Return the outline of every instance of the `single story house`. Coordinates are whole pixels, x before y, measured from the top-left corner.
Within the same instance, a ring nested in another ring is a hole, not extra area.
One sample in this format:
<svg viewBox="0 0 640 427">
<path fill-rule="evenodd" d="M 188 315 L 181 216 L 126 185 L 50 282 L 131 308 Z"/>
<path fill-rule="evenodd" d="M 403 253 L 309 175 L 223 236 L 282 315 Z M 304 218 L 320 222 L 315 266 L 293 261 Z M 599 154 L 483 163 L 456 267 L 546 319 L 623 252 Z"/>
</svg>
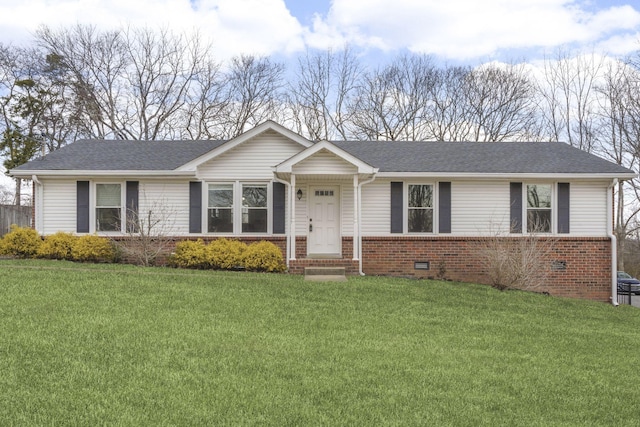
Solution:
<svg viewBox="0 0 640 427">
<path fill-rule="evenodd" d="M 290 272 L 301 273 L 305 266 L 342 266 L 351 274 L 439 277 L 454 280 L 488 282 L 487 271 L 478 253 L 478 242 L 491 236 L 520 239 L 534 232 L 555 239 L 554 270 L 546 290 L 552 294 L 608 301 L 615 296 L 615 238 L 612 232 L 613 188 L 617 181 L 635 178 L 635 172 L 562 143 L 514 142 L 486 143 L 445 142 L 311 141 L 270 120 L 229 141 L 153 141 L 81 140 L 11 170 L 12 176 L 34 180 L 34 228 L 44 236 L 60 231 L 118 236 L 127 235 L 129 212 L 143 216 L 164 211 L 164 230 L 177 238 L 233 238 L 245 241 L 268 240 L 280 246 Z"/>
</svg>

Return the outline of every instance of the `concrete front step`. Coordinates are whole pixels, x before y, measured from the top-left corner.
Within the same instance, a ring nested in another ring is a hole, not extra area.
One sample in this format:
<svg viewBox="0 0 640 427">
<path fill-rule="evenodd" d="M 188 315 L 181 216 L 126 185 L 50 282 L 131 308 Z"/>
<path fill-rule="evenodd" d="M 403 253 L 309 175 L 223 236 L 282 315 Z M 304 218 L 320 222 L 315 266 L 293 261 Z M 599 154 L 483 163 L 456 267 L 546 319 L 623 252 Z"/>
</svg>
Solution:
<svg viewBox="0 0 640 427">
<path fill-rule="evenodd" d="M 305 281 L 346 281 L 345 271 L 345 267 L 319 267 L 305 267 L 304 271 Z"/>
</svg>

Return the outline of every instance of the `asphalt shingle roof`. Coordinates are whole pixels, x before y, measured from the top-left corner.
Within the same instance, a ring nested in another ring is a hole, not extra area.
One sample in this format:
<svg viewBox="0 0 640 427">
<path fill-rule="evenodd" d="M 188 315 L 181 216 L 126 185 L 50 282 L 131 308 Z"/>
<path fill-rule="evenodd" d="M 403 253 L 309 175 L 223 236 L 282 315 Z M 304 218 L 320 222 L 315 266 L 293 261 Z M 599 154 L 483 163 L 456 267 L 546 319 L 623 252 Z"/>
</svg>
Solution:
<svg viewBox="0 0 640 427">
<path fill-rule="evenodd" d="M 563 143 L 521 142 L 391 142 L 369 141 L 334 141 L 335 145 L 384 172 L 498 173 L 538 173 L 542 174 L 565 173 L 590 174 L 629 174 L 633 171 Z M 50 153 L 41 159 L 34 160 L 14 169 L 14 171 L 79 170 L 93 170 L 104 171 L 113 170 L 152 171 L 173 170 L 222 145 L 226 141 L 144 141 L 82 140 Z"/>
<path fill-rule="evenodd" d="M 191 141 L 133 141 L 111 140 L 80 140 L 48 154 L 40 159 L 33 160 L 13 170 L 121 170 L 173 170 L 223 144 L 226 141 L 211 141 L 207 140 Z"/>
<path fill-rule="evenodd" d="M 373 166 L 378 167 L 380 172 L 431 172 L 454 173 L 539 173 L 543 174 L 562 173 L 633 173 L 630 170 L 564 143 L 551 142 L 352 142 L 335 142 L 335 145 Z"/>
</svg>

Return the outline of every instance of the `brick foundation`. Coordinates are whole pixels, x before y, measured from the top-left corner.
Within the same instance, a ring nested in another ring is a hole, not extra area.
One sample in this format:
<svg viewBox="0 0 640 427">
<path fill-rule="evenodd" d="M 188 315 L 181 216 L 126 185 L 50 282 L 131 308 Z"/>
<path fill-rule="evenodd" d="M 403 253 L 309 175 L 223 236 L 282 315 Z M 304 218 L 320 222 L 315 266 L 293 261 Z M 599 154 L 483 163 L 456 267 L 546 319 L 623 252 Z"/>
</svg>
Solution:
<svg viewBox="0 0 640 427">
<path fill-rule="evenodd" d="M 395 236 L 393 237 L 363 237 L 363 271 L 370 275 L 381 275 L 404 276 L 420 278 L 436 278 L 485 284 L 490 284 L 487 269 L 480 252 L 486 245 L 486 238 L 442 237 Z M 551 272 L 548 285 L 534 290 L 554 295 L 603 301 L 610 301 L 611 281 L 611 241 L 607 238 L 554 238 L 554 248 L 547 262 L 562 262 L 566 269 Z M 415 270 L 414 261 L 429 261 L 429 270 Z M 507 241 L 516 242 L 518 238 L 503 238 Z"/>
<path fill-rule="evenodd" d="M 487 239 L 479 238 L 442 236 L 389 236 L 385 237 L 362 237 L 363 272 L 368 275 L 381 275 L 405 277 L 441 279 L 486 284 L 491 284 L 486 265 L 481 254 Z M 610 298 L 611 268 L 611 241 L 607 238 L 563 238 L 553 238 L 554 248 L 546 261 L 550 264 L 558 261 L 564 269 L 551 272 L 547 286 L 536 288 L 535 291 L 547 292 L 553 295 L 609 302 Z M 353 239 L 349 237 L 342 237 L 342 259 L 321 259 L 307 258 L 307 243 L 305 237 L 296 237 L 296 260 L 289 261 L 289 272 L 293 274 L 304 274 L 304 267 L 315 266 L 345 267 L 346 273 L 350 275 L 358 274 L 359 262 L 353 260 Z M 267 240 L 277 245 L 285 257 L 286 253 L 286 236 L 265 236 L 263 237 L 232 237 L 248 244 L 256 241 Z M 429 270 L 415 269 L 414 262 L 429 262 Z M 207 236 L 199 238 L 206 242 L 215 241 L 218 237 Z M 519 242 L 517 237 L 507 237 L 501 239 L 514 243 Z M 184 240 L 178 237 L 175 241 Z"/>
</svg>

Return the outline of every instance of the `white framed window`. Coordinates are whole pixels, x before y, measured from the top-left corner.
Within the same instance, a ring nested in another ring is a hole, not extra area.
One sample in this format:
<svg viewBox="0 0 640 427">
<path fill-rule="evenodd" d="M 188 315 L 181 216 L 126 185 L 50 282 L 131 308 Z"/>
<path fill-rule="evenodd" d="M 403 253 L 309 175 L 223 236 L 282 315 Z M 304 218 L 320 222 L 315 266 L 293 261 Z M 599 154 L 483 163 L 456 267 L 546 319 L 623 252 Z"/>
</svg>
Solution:
<svg viewBox="0 0 640 427">
<path fill-rule="evenodd" d="M 95 228 L 96 232 L 118 232 L 122 230 L 122 223 L 123 219 L 122 210 L 122 184 L 118 183 L 95 183 Z"/>
<path fill-rule="evenodd" d="M 433 233 L 434 227 L 434 184 L 407 184 L 407 233 Z"/>
<path fill-rule="evenodd" d="M 207 200 L 206 221 L 208 233 L 241 234 L 265 234 L 270 231 L 269 222 L 270 214 L 269 210 L 271 205 L 269 187 L 268 183 L 237 182 L 209 183 L 207 187 Z"/>
<path fill-rule="evenodd" d="M 528 233 L 551 233 L 553 229 L 553 206 L 553 184 L 526 184 L 526 228 Z"/>
<path fill-rule="evenodd" d="M 207 220 L 207 231 L 210 233 L 233 233 L 234 229 L 233 213 L 234 203 L 234 184 L 208 184 L 208 191 Z"/>
<path fill-rule="evenodd" d="M 268 186 L 265 184 L 242 184 L 242 233 L 267 233 L 268 217 Z"/>
</svg>

